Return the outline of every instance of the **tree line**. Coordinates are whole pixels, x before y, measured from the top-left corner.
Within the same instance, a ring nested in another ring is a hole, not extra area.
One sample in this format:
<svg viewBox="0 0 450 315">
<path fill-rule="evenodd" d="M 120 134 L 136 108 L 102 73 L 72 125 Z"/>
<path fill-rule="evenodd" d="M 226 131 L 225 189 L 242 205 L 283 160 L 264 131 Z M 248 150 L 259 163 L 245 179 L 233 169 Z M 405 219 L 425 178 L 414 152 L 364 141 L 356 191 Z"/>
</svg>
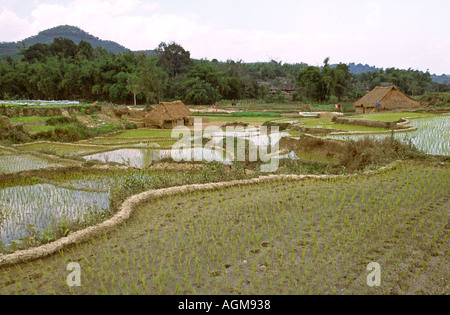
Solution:
<svg viewBox="0 0 450 315">
<path fill-rule="evenodd" d="M 420 95 L 432 90 L 430 74 L 409 70 L 388 69 L 354 75 L 350 73 L 349 66 L 344 64 L 330 66 L 328 57 L 322 67 L 313 67 L 303 63 L 295 64 L 288 64 L 276 61 L 255 63 L 229 60 L 225 62 L 192 59 L 189 52 L 177 43 L 161 43 L 156 50 L 156 55 L 128 52 L 116 54 L 99 47 L 93 48 L 87 41 L 81 41 L 77 46 L 73 41 L 63 38 L 55 38 L 52 44 L 37 43 L 21 51 L 22 58 L 14 59 L 7 57 L 0 61 L 0 99 L 74 99 L 84 101 L 105 101 L 115 103 L 140 103 L 153 104 L 163 100 L 171 100 L 180 99 L 189 104 L 212 104 L 220 100 L 263 99 L 272 102 L 305 101 L 328 102 L 332 100 L 355 99 L 364 95 L 367 91 L 384 82 L 389 82 L 396 85 L 404 92 L 410 95 Z M 284 84 L 295 85 L 295 91 L 288 97 L 278 88 Z"/>
</svg>

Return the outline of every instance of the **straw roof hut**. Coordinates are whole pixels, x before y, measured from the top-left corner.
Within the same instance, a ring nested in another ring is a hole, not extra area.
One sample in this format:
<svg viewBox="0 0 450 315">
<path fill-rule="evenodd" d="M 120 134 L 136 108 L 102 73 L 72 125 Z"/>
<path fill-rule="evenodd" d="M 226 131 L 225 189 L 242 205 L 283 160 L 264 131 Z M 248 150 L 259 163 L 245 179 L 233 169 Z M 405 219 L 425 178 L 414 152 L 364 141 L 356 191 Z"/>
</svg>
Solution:
<svg viewBox="0 0 450 315">
<path fill-rule="evenodd" d="M 185 125 L 188 118 L 192 116 L 193 114 L 186 106 L 183 102 L 179 101 L 173 102 L 162 102 L 153 110 L 148 113 L 145 117 L 145 127 L 158 127 L 164 129 L 170 129 L 175 127 L 179 125 Z"/>
<path fill-rule="evenodd" d="M 408 109 L 417 108 L 421 106 L 420 102 L 415 100 L 401 92 L 399 89 L 394 86 L 387 87 L 377 87 L 373 90 L 360 99 L 353 104 L 355 108 L 357 113 L 363 113 L 361 114 L 372 112 L 384 111 L 402 109 Z"/>
</svg>

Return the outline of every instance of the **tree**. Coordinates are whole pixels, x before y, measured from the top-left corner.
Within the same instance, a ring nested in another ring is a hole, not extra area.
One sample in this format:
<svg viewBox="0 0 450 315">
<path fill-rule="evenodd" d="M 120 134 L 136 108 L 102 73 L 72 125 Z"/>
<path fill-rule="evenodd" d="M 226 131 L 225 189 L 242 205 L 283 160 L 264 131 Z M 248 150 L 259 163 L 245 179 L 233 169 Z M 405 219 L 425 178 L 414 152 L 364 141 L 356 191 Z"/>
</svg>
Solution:
<svg viewBox="0 0 450 315">
<path fill-rule="evenodd" d="M 133 102 L 135 106 L 137 102 L 137 95 L 140 91 L 139 82 L 139 78 L 137 74 L 133 73 L 131 74 L 129 74 L 127 78 L 127 90 L 133 94 Z"/>
<path fill-rule="evenodd" d="M 241 98 L 241 84 L 240 80 L 237 77 L 233 76 L 227 78 L 227 83 L 228 87 L 227 91 L 223 95 L 224 98 L 230 100 L 236 100 Z"/>
<path fill-rule="evenodd" d="M 186 72 L 191 64 L 190 52 L 185 50 L 182 46 L 174 42 L 169 43 L 169 45 L 163 42 L 158 46 L 157 51 L 159 55 L 158 65 L 169 75 L 169 78 L 174 78 Z"/>
<path fill-rule="evenodd" d="M 338 101 L 340 102 L 343 96 L 346 95 L 350 82 L 352 75 L 351 75 L 349 66 L 341 63 L 335 68 L 335 77 L 334 94 L 338 97 Z"/>
<path fill-rule="evenodd" d="M 120 100 L 121 101 L 126 101 L 126 98 L 127 100 L 129 94 L 128 83 L 129 74 L 128 74 L 124 72 L 120 72 L 115 76 L 116 80 L 116 83 L 112 84 L 109 89 L 109 96 L 111 100 L 116 101 Z"/>
<path fill-rule="evenodd" d="M 69 57 L 73 58 L 76 56 L 78 49 L 77 45 L 72 41 L 72 40 L 60 37 L 56 37 L 50 46 L 49 49 L 53 56 L 58 56 L 61 58 L 69 58 Z"/>
<path fill-rule="evenodd" d="M 83 40 L 79 42 L 78 47 L 78 56 L 82 56 L 88 60 L 93 60 L 94 56 L 94 52 L 93 48 L 91 44 Z"/>
<path fill-rule="evenodd" d="M 148 58 L 144 55 L 139 55 L 139 60 L 141 69 L 140 73 L 139 82 L 139 89 L 145 96 L 147 104 L 150 104 L 154 102 L 159 102 L 162 93 L 167 83 L 167 75 L 161 68 L 157 66 L 157 60 Z"/>
<path fill-rule="evenodd" d="M 27 49 L 22 49 L 21 53 L 24 57 L 24 61 L 29 62 L 27 63 L 39 62 L 43 62 L 46 58 L 50 56 L 50 50 L 49 45 L 40 43 L 31 46 Z"/>
<path fill-rule="evenodd" d="M 327 81 L 322 73 L 318 67 L 310 66 L 299 72 L 298 80 L 297 84 L 301 92 L 311 99 L 317 101 L 326 101 L 329 97 L 329 89 L 327 85 Z"/>
<path fill-rule="evenodd" d="M 201 78 L 191 78 L 186 83 L 186 94 L 185 98 L 188 103 L 196 105 L 210 105 L 216 103 L 220 98 L 220 94 L 217 88 L 210 83 L 200 79 Z"/>
<path fill-rule="evenodd" d="M 228 84 L 225 73 L 217 71 L 210 65 L 205 65 L 197 64 L 186 74 L 185 78 L 186 100 L 191 103 L 196 105 L 205 104 L 212 104 L 230 93 L 231 90 Z"/>
</svg>

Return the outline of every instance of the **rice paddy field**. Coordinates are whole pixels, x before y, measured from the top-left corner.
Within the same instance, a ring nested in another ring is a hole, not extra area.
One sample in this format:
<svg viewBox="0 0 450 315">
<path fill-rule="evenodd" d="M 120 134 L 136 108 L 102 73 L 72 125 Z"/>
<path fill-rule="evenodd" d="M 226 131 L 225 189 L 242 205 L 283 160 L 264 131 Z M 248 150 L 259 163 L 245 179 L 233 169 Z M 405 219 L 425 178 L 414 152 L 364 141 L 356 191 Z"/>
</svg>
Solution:
<svg viewBox="0 0 450 315">
<path fill-rule="evenodd" d="M 395 169 L 374 176 L 292 181 L 237 186 L 213 191 L 195 192 L 156 200 L 140 206 L 128 222 L 113 232 L 107 233 L 88 242 L 73 246 L 47 258 L 0 269 L 0 294 L 267 294 L 448 294 L 450 281 L 448 260 L 449 246 L 450 171 L 448 167 L 409 162 L 398 165 Z M 81 287 L 69 287 L 66 283 L 67 272 L 66 267 L 69 262 L 78 262 L 81 267 Z M 374 261 L 381 266 L 381 287 L 368 287 L 367 282 L 367 265 Z"/>
<path fill-rule="evenodd" d="M 81 155 L 96 151 L 108 149 L 103 146 L 99 145 L 76 145 L 64 143 L 32 143 L 23 145 L 17 146 L 16 145 L 16 149 L 26 151 L 32 151 L 64 157 L 69 157 Z"/>
<path fill-rule="evenodd" d="M 399 120 L 403 118 L 415 118 L 433 116 L 433 114 L 421 113 L 406 113 L 402 112 L 394 113 L 396 112 L 391 113 L 390 112 L 386 113 L 368 114 L 358 117 L 352 117 L 356 119 L 358 118 L 368 120 L 379 121 L 390 122 L 394 122 Z"/>
<path fill-rule="evenodd" d="M 33 154 L 14 154 L 10 152 L 2 153 L 0 151 L 0 173 L 14 173 L 23 171 L 28 170 L 36 170 L 48 168 L 53 167 L 62 167 L 69 166 L 72 164 L 68 162 L 62 162 L 50 160 L 32 155 Z"/>
<path fill-rule="evenodd" d="M 385 131 L 388 129 L 374 127 L 360 126 L 347 125 L 341 124 L 336 124 L 331 121 L 331 119 L 325 118 L 315 119 L 317 118 L 308 118 L 306 119 L 302 119 L 298 121 L 302 127 L 309 128 L 316 128 L 333 130 L 340 131 L 369 131 L 374 132 L 381 131 Z"/>
<path fill-rule="evenodd" d="M 108 162 L 114 162 L 141 169 L 145 169 L 151 166 L 154 162 L 166 159 L 174 160 L 178 162 L 183 161 L 191 162 L 192 161 L 218 161 L 229 165 L 231 162 L 226 156 L 226 155 L 214 150 L 209 150 L 202 148 L 197 149 L 170 150 L 135 149 L 123 149 L 94 154 L 83 157 L 87 160 L 98 160 L 105 163 Z"/>
<path fill-rule="evenodd" d="M 450 115 L 442 115 L 438 116 L 411 119 L 411 125 L 415 126 L 419 129 L 413 132 L 401 133 L 396 133 L 394 137 L 405 142 L 410 142 L 419 149 L 428 154 L 450 155 Z M 342 135 L 338 136 L 329 136 L 338 139 L 346 140 L 351 139 L 356 140 L 367 135 Z M 379 138 L 389 137 L 392 135 L 386 134 L 374 134 L 370 137 Z"/>
<path fill-rule="evenodd" d="M 58 101 L 38 100 L 25 100 L 15 101 L 9 100 L 7 101 L 0 101 L 0 104 L 5 105 L 16 105 L 18 106 L 22 105 L 35 106 L 52 106 L 71 105 L 77 105 L 81 104 L 77 101 L 68 101 L 70 100 Z"/>
<path fill-rule="evenodd" d="M 64 219 L 81 220 L 88 211 L 109 211 L 109 194 L 105 193 L 93 192 L 61 188 L 53 185 L 45 184 L 34 184 L 36 185 L 11 187 L 0 190 L 0 208 L 2 216 L 2 220 L 0 228 L 0 240 L 3 245 L 7 247 L 14 241 L 19 240 L 30 235 L 34 231 L 45 233 L 52 221 L 63 221 Z"/>
<path fill-rule="evenodd" d="M 153 200 L 139 205 L 130 219 L 114 230 L 80 244 L 70 246 L 48 257 L 0 268 L 0 295 L 25 294 L 92 294 L 211 295 L 397 294 L 450 294 L 449 236 L 450 228 L 450 164 L 425 161 L 403 161 L 391 170 L 374 175 L 266 182 L 205 191 L 196 191 Z M 200 171 L 152 171 L 149 167 L 159 161 L 174 160 L 174 150 L 167 150 L 179 140 L 171 138 L 171 130 L 138 129 L 125 131 L 108 137 L 90 139 L 74 143 L 31 143 L 14 147 L 22 153 L 0 148 L 0 174 L 20 172 L 24 170 L 42 170 L 42 177 L 18 178 L 14 176 L 0 181 L 0 255 L 19 249 L 24 242 L 38 237 L 46 243 L 53 241 L 52 229 L 56 227 L 63 236 L 71 234 L 69 224 L 73 221 L 86 228 L 93 217 L 109 218 L 123 197 L 151 189 L 234 179 L 231 172 L 222 180 L 222 169 L 230 168 L 232 156 L 203 148 L 187 151 L 175 158 L 183 160 L 194 159 L 196 154 L 217 162 Z M 411 142 L 426 153 L 450 155 L 450 115 L 428 116 L 421 114 L 390 113 L 362 118 L 389 121 L 418 116 L 410 121 L 418 131 L 394 134 L 400 139 Z M 295 133 L 279 133 L 265 138 L 255 127 L 244 132 L 227 133 L 217 132 L 205 136 L 219 145 L 228 137 L 236 136 L 263 147 Z M 64 167 L 74 165 L 69 161 L 50 160 L 33 155 L 31 151 L 87 162 L 128 165 L 140 169 L 118 170 L 89 169 L 83 165 L 79 171 L 64 171 Z M 283 154 L 280 158 L 304 161 L 310 165 L 327 165 L 340 163 L 334 157 L 300 150 Z M 360 126 L 337 126 L 328 119 L 301 119 L 305 126 L 355 131 L 362 131 Z M 66 281 L 68 275 L 67 264 L 77 261 L 81 267 L 81 286 L 69 287 Z M 381 265 L 381 286 L 370 287 L 367 282 L 368 266 L 371 262 Z M 269 117 L 243 117 L 254 122 L 265 122 Z M 340 139 L 357 139 L 357 135 L 332 137 Z M 247 175 L 242 168 L 239 179 L 260 175 Z M 373 137 L 385 137 L 391 134 L 374 134 Z M 382 131 L 377 127 L 366 131 Z M 323 174 L 325 167 L 316 169 Z"/>
</svg>

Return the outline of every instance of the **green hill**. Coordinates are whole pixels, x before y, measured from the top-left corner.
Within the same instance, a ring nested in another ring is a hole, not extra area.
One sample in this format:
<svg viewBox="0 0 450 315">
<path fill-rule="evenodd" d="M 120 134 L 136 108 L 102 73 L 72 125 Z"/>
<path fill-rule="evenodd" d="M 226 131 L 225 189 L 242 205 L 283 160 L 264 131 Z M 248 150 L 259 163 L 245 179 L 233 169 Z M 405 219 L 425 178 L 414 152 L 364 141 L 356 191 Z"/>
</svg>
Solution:
<svg viewBox="0 0 450 315">
<path fill-rule="evenodd" d="M 99 39 L 98 37 L 93 36 L 77 27 L 66 25 L 49 29 L 41 32 L 37 35 L 28 38 L 18 42 L 6 42 L 0 43 L 0 58 L 8 55 L 14 57 L 18 55 L 20 49 L 25 45 L 27 48 L 37 43 L 51 44 L 55 38 L 60 37 L 66 38 L 71 40 L 77 44 L 82 40 L 88 42 L 94 47 L 101 47 L 110 52 L 117 53 L 121 53 L 130 50 L 125 47 L 115 42 L 106 40 Z M 151 54 L 153 51 L 146 51 L 147 54 Z"/>
</svg>

